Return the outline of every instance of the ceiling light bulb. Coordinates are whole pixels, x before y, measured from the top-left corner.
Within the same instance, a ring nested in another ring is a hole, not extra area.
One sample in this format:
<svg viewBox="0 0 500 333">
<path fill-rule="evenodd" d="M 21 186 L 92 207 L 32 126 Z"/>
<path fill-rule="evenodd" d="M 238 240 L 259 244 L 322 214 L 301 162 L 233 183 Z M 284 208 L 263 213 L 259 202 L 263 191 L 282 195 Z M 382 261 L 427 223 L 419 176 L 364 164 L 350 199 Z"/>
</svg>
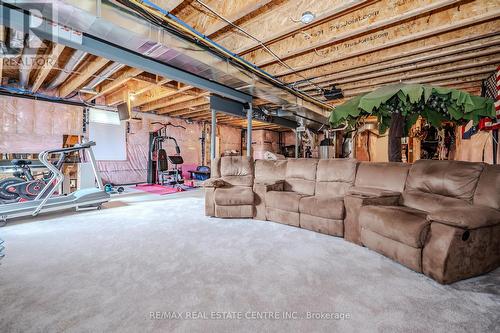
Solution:
<svg viewBox="0 0 500 333">
<path fill-rule="evenodd" d="M 303 13 L 300 20 L 303 24 L 308 24 L 312 22 L 315 18 L 315 14 L 309 11 L 307 11 Z"/>
</svg>

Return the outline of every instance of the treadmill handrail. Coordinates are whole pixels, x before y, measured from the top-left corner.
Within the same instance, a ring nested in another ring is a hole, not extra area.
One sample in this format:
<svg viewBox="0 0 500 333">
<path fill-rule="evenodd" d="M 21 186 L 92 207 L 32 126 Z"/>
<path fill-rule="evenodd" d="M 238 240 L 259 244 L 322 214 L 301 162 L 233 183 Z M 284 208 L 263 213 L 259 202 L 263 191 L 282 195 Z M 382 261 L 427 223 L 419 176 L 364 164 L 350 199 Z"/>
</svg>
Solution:
<svg viewBox="0 0 500 333">
<path fill-rule="evenodd" d="M 44 188 L 40 192 L 34 200 L 42 200 L 38 206 L 31 215 L 35 216 L 39 213 L 47 201 L 57 189 L 59 185 L 64 179 L 64 175 L 61 170 L 57 169 L 48 159 L 50 151 L 44 151 L 39 154 L 39 160 L 52 172 L 52 176 L 47 182 Z M 45 194 L 50 187 L 50 191 L 45 195 Z"/>
<path fill-rule="evenodd" d="M 87 149 L 91 147 L 96 145 L 96 143 L 92 141 L 90 141 L 85 143 L 79 144 L 74 145 L 76 146 L 66 148 L 52 149 L 41 152 L 50 154 L 57 153 L 70 152 Z"/>
<path fill-rule="evenodd" d="M 87 154 L 90 160 L 95 177 L 99 189 L 103 191 L 103 185 L 100 177 L 92 147 L 96 145 L 96 142 L 91 141 L 80 144 L 73 146 L 75 147 L 48 150 L 44 151 L 39 154 L 39 160 L 52 172 L 52 176 L 46 184 L 46 185 L 34 200 L 42 200 L 38 206 L 31 215 L 36 216 L 40 212 L 48 200 L 53 194 L 64 179 L 64 174 L 48 160 L 49 154 L 56 153 L 64 154 L 64 153 L 81 150 L 88 153 Z M 50 187 L 50 191 L 45 196 L 45 194 Z"/>
</svg>

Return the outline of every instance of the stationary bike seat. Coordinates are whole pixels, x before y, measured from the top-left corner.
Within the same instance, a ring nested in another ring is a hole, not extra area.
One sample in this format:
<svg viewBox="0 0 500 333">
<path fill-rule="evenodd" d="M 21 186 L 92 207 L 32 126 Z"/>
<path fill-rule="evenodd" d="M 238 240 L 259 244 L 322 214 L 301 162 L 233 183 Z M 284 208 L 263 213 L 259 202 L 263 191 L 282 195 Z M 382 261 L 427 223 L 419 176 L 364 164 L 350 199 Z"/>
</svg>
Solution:
<svg viewBox="0 0 500 333">
<path fill-rule="evenodd" d="M 15 159 L 11 161 L 12 166 L 13 165 L 20 166 L 31 165 L 32 163 L 32 161 L 28 160 L 19 159 Z"/>
</svg>

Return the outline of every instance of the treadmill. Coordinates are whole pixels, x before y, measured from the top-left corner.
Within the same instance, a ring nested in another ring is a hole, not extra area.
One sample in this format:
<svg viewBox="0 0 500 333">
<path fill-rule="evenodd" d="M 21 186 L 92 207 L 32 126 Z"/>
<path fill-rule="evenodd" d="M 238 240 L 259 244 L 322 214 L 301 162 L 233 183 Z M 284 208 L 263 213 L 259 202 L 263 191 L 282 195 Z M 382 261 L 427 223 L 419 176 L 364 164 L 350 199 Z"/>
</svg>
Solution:
<svg viewBox="0 0 500 333">
<path fill-rule="evenodd" d="M 51 171 L 52 176 L 45 186 L 35 199 L 31 201 L 13 203 L 0 205 L 0 226 L 5 225 L 8 219 L 27 216 L 36 216 L 40 213 L 50 212 L 74 208 L 77 210 L 100 209 L 102 204 L 110 200 L 110 194 L 105 191 L 97 166 L 94 154 L 92 148 L 97 143 L 90 141 L 67 148 L 56 149 L 43 151 L 39 155 L 39 159 L 45 167 Z M 97 187 L 79 190 L 67 195 L 53 196 L 54 193 L 64 179 L 63 173 L 47 159 L 52 154 L 66 154 L 76 151 L 86 153 L 91 164 L 95 176 Z"/>
</svg>

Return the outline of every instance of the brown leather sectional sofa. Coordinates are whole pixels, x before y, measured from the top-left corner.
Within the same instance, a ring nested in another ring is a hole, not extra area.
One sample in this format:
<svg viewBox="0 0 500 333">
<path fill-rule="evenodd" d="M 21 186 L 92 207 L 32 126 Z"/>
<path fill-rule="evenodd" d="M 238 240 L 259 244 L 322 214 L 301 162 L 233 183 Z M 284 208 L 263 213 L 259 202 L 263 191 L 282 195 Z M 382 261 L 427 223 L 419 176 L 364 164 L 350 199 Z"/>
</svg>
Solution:
<svg viewBox="0 0 500 333">
<path fill-rule="evenodd" d="M 414 164 L 360 162 L 343 159 L 318 160 L 314 159 L 294 159 L 275 161 L 258 160 L 254 164 L 249 158 L 235 157 L 224 157 L 213 161 L 212 176 L 206 183 L 206 215 L 229 218 L 249 217 L 282 223 L 334 236 L 344 237 L 348 241 L 365 246 L 441 283 L 450 283 L 485 273 L 500 266 L 500 166 L 493 166 L 480 163 L 420 160 Z"/>
</svg>

